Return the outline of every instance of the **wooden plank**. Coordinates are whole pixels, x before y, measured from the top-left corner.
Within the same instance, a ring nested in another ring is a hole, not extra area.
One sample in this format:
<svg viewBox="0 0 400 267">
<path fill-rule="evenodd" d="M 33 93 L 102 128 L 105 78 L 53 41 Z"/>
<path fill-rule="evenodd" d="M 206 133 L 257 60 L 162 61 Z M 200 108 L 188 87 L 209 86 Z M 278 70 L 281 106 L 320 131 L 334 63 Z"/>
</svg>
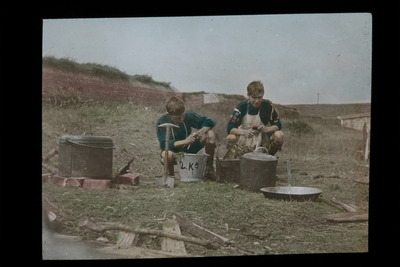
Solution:
<svg viewBox="0 0 400 267">
<path fill-rule="evenodd" d="M 129 248 L 123 249 L 119 249 L 114 246 L 108 246 L 110 247 L 105 247 L 97 248 L 97 250 L 103 253 L 111 254 L 120 256 L 122 258 L 170 258 L 191 257 L 189 258 L 196 257 L 200 257 L 200 256 L 189 254 L 184 254 L 168 252 L 160 250 L 157 250 L 139 247 L 134 246 Z"/>
<path fill-rule="evenodd" d="M 367 137 L 365 143 L 364 155 L 364 159 L 365 161 L 368 160 L 370 152 L 370 132 L 367 128 Z"/>
<path fill-rule="evenodd" d="M 176 254 L 180 254 L 185 255 L 187 254 L 184 242 L 166 237 L 163 237 L 161 241 L 161 250 L 163 251 L 170 252 Z M 176 220 L 168 220 L 163 223 L 163 231 L 167 233 L 169 233 L 181 235 L 181 231 L 179 225 Z"/>
<path fill-rule="evenodd" d="M 134 233 L 128 232 L 120 231 L 119 236 L 119 238 L 117 242 L 117 248 L 119 248 L 126 249 L 136 245 L 138 241 L 138 237 L 139 235 Z"/>
</svg>

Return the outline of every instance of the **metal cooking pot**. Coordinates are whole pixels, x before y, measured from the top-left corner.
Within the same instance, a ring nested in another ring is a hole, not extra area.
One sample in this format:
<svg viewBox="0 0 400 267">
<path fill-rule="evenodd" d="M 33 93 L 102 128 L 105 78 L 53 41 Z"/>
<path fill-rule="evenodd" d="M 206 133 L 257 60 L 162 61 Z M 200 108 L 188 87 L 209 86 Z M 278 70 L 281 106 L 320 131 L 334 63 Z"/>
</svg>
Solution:
<svg viewBox="0 0 400 267">
<path fill-rule="evenodd" d="M 291 201 L 313 201 L 317 199 L 321 195 L 322 191 L 321 189 L 311 187 L 307 187 L 291 186 L 290 182 L 291 178 L 290 160 L 287 161 L 288 182 L 288 186 L 266 187 L 260 189 L 266 198 L 279 199 Z"/>
<path fill-rule="evenodd" d="M 252 191 L 259 192 L 260 188 L 266 187 L 270 187 L 275 186 L 276 182 L 276 174 L 277 158 L 269 154 L 263 153 L 259 150 L 255 150 L 254 152 L 250 152 L 245 154 L 241 156 L 240 163 L 240 177 L 239 182 L 241 187 L 248 189 Z"/>
</svg>

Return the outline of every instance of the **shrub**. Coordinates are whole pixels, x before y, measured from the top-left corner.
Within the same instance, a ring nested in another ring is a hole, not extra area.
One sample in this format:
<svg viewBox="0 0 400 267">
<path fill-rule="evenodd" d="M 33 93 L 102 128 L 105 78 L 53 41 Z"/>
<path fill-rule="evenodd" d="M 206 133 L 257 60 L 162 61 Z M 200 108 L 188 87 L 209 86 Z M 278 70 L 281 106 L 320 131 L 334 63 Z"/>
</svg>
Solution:
<svg viewBox="0 0 400 267">
<path fill-rule="evenodd" d="M 74 60 L 68 57 L 58 58 L 51 56 L 46 56 L 42 58 L 42 62 L 43 66 L 47 66 L 60 69 L 65 71 L 76 72 L 82 73 L 115 80 L 130 81 L 136 81 L 145 84 L 153 86 L 161 86 L 172 90 L 170 82 L 160 82 L 153 80 L 151 76 L 147 75 L 129 75 L 123 72 L 116 68 L 107 65 L 103 65 L 95 63 L 78 63 Z"/>
<path fill-rule="evenodd" d="M 284 128 L 292 134 L 297 135 L 311 134 L 315 134 L 315 131 L 313 127 L 312 127 L 306 122 L 300 119 L 295 119 L 295 120 L 284 123 Z"/>
<path fill-rule="evenodd" d="M 135 81 L 137 81 L 141 83 L 149 85 L 162 86 L 167 88 L 171 88 L 170 83 L 166 82 L 160 82 L 153 80 L 153 78 L 151 76 L 147 75 L 133 75 L 132 78 Z"/>
</svg>

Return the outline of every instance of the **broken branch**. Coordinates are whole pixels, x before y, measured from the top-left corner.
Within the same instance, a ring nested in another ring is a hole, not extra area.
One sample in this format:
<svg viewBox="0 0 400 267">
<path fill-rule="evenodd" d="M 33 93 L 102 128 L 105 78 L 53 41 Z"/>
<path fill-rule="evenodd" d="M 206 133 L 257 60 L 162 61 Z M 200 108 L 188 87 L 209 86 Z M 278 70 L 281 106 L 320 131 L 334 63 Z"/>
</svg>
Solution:
<svg viewBox="0 0 400 267">
<path fill-rule="evenodd" d="M 168 233 L 164 232 L 160 230 L 152 230 L 139 228 L 135 228 L 127 226 L 122 224 L 116 223 L 98 224 L 85 220 L 79 223 L 79 227 L 85 227 L 93 231 L 98 232 L 104 232 L 110 230 L 118 230 L 128 232 L 132 232 L 137 234 L 148 235 L 153 235 L 170 238 L 203 246 L 210 249 L 217 249 L 217 247 L 208 241 L 201 240 L 197 238 L 194 238 L 176 234 Z"/>
<path fill-rule="evenodd" d="M 342 208 L 346 211 L 349 212 L 355 212 L 359 211 L 355 208 L 338 200 L 334 197 L 333 197 L 329 200 L 335 204 L 339 205 Z"/>
<path fill-rule="evenodd" d="M 338 213 L 329 215 L 326 217 L 327 221 L 334 222 L 363 222 L 368 221 L 368 215 L 367 213 L 351 212 L 345 212 L 343 213 Z"/>
</svg>

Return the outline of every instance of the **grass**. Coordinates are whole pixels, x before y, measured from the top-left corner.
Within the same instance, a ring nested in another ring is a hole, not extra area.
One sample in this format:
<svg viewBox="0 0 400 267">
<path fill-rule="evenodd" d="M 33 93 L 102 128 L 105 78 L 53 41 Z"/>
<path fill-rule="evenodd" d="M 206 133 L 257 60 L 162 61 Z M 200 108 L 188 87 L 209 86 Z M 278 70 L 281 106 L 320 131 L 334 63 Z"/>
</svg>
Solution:
<svg viewBox="0 0 400 267">
<path fill-rule="evenodd" d="M 113 222 L 119 222 L 129 225 L 137 225 L 151 229 L 161 229 L 162 222 L 158 219 L 162 218 L 166 212 L 177 212 L 189 219 L 198 222 L 213 231 L 234 241 L 237 247 L 252 251 L 259 254 L 331 253 L 336 252 L 362 252 L 367 250 L 367 233 L 365 223 L 340 226 L 327 223 L 323 220 L 323 216 L 336 211 L 331 207 L 319 202 L 288 202 L 265 199 L 262 195 L 232 188 L 233 186 L 212 182 L 182 185 L 172 190 L 163 188 L 136 188 L 114 189 L 98 191 L 79 189 L 67 189 L 46 185 L 44 189 L 49 195 L 56 196 L 57 200 L 52 199 L 64 212 L 68 212 L 68 224 L 64 227 L 67 234 L 81 235 L 88 239 L 93 239 L 98 236 L 92 232 L 82 229 L 77 226 L 80 219 L 91 217 L 98 221 Z M 224 250 L 206 251 L 208 256 L 220 256 L 233 255 Z M 104 234 L 108 239 L 115 242 L 117 237 L 117 231 Z M 194 246 L 188 246 L 188 252 L 198 254 L 202 250 Z M 355 237 L 361 242 L 354 242 Z M 308 243 L 313 246 L 303 246 Z M 272 248 L 266 251 L 265 247 Z"/>
<path fill-rule="evenodd" d="M 289 142 L 288 146 L 293 153 L 298 154 L 301 150 L 304 155 L 310 155 L 331 157 L 337 160 L 344 160 L 356 158 L 362 148 L 362 135 L 359 135 L 357 131 L 341 127 L 333 123 L 316 120 L 307 117 L 304 119 L 284 120 L 285 131 L 289 137 L 285 140 Z"/>
<path fill-rule="evenodd" d="M 155 128 L 155 122 L 160 114 L 152 109 L 146 109 L 142 106 L 135 106 L 128 104 L 121 105 L 110 103 L 101 103 L 97 102 L 83 105 L 78 108 L 72 106 L 65 108 L 54 107 L 48 105 L 44 106 L 42 114 L 43 128 L 42 136 L 44 153 L 57 146 L 56 142 L 61 136 L 66 134 L 77 135 L 86 134 L 91 135 L 110 136 L 113 140 L 116 149 L 114 151 L 115 158 L 114 165 L 114 173 L 132 158 L 137 158 L 133 163 L 137 172 L 146 173 L 151 176 L 154 176 L 160 172 L 159 162 L 147 160 L 156 157 L 159 153 L 154 130 Z"/>
<path fill-rule="evenodd" d="M 138 225 L 151 229 L 160 229 L 162 224 L 161 218 L 168 212 L 177 212 L 191 220 L 197 221 L 208 229 L 233 240 L 236 246 L 215 251 L 207 250 L 192 244 L 186 245 L 189 253 L 206 256 L 242 255 L 249 252 L 256 254 L 293 254 L 349 252 L 368 252 L 368 223 L 333 224 L 326 221 L 323 216 L 341 211 L 336 208 L 323 202 L 289 202 L 266 199 L 262 194 L 249 192 L 226 183 L 208 182 L 190 184 L 180 183 L 173 189 L 155 187 L 151 183 L 152 179 L 164 171 L 159 161 L 159 150 L 155 134 L 155 121 L 164 111 L 157 102 L 152 106 L 132 105 L 128 103 L 92 102 L 77 106 L 61 107 L 49 105 L 43 105 L 43 155 L 57 146 L 56 142 L 59 137 L 65 134 L 92 134 L 112 137 L 116 148 L 114 152 L 114 173 L 130 159 L 134 157 L 133 170 L 141 174 L 142 185 L 138 187 L 123 186 L 102 191 L 71 188 L 63 188 L 48 184 L 43 184 L 43 196 L 58 209 L 56 213 L 63 219 L 64 232 L 73 235 L 80 235 L 87 239 L 96 239 L 99 234 L 78 227 L 79 219 L 92 218 L 98 221 L 119 222 L 130 225 Z M 355 131 L 339 127 L 334 121 L 307 117 L 294 119 L 284 119 L 286 139 L 283 151 L 281 151 L 277 169 L 278 185 L 287 185 L 285 160 L 292 159 L 292 185 L 303 186 L 314 186 L 323 190 L 323 197 L 327 199 L 334 196 L 343 201 L 355 205 L 361 209 L 368 210 L 368 186 L 358 184 L 353 181 L 355 177 L 368 174 L 368 168 L 365 163 L 357 158 L 358 145 L 362 139 L 362 135 Z M 193 110 L 216 119 L 218 124 L 216 131 L 219 137 L 218 141 L 222 148 L 225 134 L 224 124 L 230 113 L 232 106 L 227 104 L 198 108 Z M 159 239 L 143 237 L 140 244 L 152 247 L 159 246 Z M 118 233 L 112 231 L 102 234 L 115 243 Z M 48 163 L 57 166 L 57 156 Z"/>
</svg>

